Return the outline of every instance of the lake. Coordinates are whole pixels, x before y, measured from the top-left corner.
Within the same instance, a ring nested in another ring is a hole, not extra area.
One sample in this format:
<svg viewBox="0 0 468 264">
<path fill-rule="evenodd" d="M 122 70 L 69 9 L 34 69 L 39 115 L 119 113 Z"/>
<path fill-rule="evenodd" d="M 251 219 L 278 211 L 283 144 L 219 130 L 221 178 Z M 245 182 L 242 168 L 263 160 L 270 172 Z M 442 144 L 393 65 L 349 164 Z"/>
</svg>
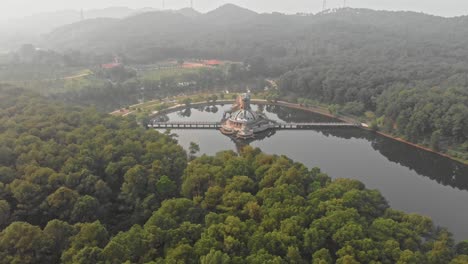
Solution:
<svg viewBox="0 0 468 264">
<path fill-rule="evenodd" d="M 415 148 L 403 143 L 357 128 L 337 128 L 335 129 L 305 130 L 278 130 L 263 134 L 257 140 L 250 142 L 235 141 L 216 130 L 172 130 L 178 137 L 179 143 L 187 149 L 191 141 L 199 144 L 202 154 L 214 154 L 223 150 L 236 150 L 246 144 L 256 147 L 269 154 L 285 155 L 310 167 L 319 167 L 332 178 L 352 178 L 363 182 L 367 188 L 380 190 L 392 208 L 411 213 L 416 213 L 431 217 L 436 224 L 447 228 L 453 233 L 456 240 L 468 239 L 468 190 L 468 166 L 438 155 Z M 304 111 L 275 106 L 260 106 L 265 114 L 271 119 L 284 122 L 321 122 L 334 121 L 327 117 Z M 207 111 L 203 108 L 185 110 L 168 114 L 163 119 L 171 121 L 219 121 L 224 111 L 230 109 L 231 105 L 218 105 L 216 109 Z M 259 106 L 253 105 L 253 110 L 257 110 Z"/>
</svg>

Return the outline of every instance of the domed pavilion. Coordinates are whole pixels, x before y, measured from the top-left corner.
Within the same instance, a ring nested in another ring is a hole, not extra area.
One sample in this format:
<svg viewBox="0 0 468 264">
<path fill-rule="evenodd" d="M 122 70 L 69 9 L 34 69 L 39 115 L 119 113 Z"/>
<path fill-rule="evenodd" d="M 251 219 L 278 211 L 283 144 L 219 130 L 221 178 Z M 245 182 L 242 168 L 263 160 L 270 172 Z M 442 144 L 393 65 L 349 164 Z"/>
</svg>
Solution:
<svg viewBox="0 0 468 264">
<path fill-rule="evenodd" d="M 255 135 L 255 133 L 259 133 L 269 129 L 274 128 L 275 122 L 269 119 L 263 114 L 252 111 L 250 104 L 250 94 L 243 94 L 238 96 L 235 104 L 230 111 L 226 111 L 224 114 L 221 126 L 221 133 L 228 135 L 233 135 L 239 138 L 253 138 Z"/>
</svg>

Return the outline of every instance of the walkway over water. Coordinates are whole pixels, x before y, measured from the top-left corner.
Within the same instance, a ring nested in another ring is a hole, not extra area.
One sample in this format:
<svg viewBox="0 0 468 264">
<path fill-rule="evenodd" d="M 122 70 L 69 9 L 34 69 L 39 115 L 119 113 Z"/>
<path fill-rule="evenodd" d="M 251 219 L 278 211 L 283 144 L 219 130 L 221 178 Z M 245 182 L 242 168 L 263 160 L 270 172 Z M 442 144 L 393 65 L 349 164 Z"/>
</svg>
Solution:
<svg viewBox="0 0 468 264">
<path fill-rule="evenodd" d="M 181 129 L 217 129 L 221 128 L 221 122 L 204 122 L 190 121 L 188 122 L 181 121 L 177 122 L 154 122 L 148 125 L 149 128 L 158 128 Z M 346 123 L 334 122 L 336 123 L 284 123 L 278 122 L 271 128 L 280 129 L 305 129 L 322 128 L 355 127 L 360 127 L 360 124 Z"/>
</svg>

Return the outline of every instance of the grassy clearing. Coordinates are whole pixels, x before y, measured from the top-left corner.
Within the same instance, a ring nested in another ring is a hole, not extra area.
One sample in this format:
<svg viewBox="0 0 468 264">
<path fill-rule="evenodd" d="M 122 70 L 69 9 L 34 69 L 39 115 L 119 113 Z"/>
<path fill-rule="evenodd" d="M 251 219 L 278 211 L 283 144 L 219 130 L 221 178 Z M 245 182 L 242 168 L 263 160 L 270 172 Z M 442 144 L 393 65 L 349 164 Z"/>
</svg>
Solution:
<svg viewBox="0 0 468 264">
<path fill-rule="evenodd" d="M 62 79 L 66 77 L 84 73 L 87 69 L 76 67 L 65 67 L 51 66 L 49 67 L 41 65 L 9 65 L 5 67 L 0 67 L 0 80 L 4 82 L 13 82 L 36 81 L 46 81 L 57 80 Z"/>
<path fill-rule="evenodd" d="M 0 80 L 0 83 L 3 83 L 36 91 L 41 93 L 48 94 L 60 93 L 70 91 L 77 91 L 87 87 L 92 87 L 105 84 L 105 80 L 99 79 L 92 75 L 88 75 L 84 70 L 79 73 L 74 75 L 71 77 L 55 79 L 34 80 L 14 81 L 4 81 Z"/>
<path fill-rule="evenodd" d="M 190 74 L 194 74 L 194 75 L 198 74 L 203 70 L 207 70 L 207 68 L 162 68 L 160 69 L 156 69 L 144 71 L 142 74 L 142 78 L 148 80 L 155 81 L 159 81 L 166 78 L 173 78 L 177 79 Z"/>
<path fill-rule="evenodd" d="M 65 67 L 61 69 L 47 68 L 42 69 L 39 67 L 29 67 L 25 70 L 18 66 L 6 69 L 0 69 L 0 83 L 8 84 L 14 86 L 20 87 L 42 93 L 46 94 L 57 93 L 73 90 L 77 90 L 97 84 L 99 80 L 93 76 L 93 72 L 89 69 L 77 68 L 69 68 Z"/>
</svg>

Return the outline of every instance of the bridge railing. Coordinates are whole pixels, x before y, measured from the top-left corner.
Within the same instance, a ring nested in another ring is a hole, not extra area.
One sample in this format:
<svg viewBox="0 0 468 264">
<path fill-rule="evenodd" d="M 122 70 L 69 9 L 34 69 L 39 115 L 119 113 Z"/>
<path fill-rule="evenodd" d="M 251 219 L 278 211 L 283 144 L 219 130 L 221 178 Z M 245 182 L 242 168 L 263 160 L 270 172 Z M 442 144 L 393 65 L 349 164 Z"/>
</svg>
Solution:
<svg viewBox="0 0 468 264">
<path fill-rule="evenodd" d="M 153 122 L 150 124 L 165 125 L 206 125 L 221 124 L 220 122 L 216 122 L 198 121 L 176 121 L 174 122 Z"/>
<path fill-rule="evenodd" d="M 187 128 L 208 127 L 206 126 L 213 127 L 221 127 L 221 122 L 194 121 L 176 121 L 174 122 L 152 122 L 148 127 L 156 127 L 172 128 L 170 127 L 178 128 L 182 127 Z M 286 123 L 276 122 L 273 127 L 280 128 L 294 128 L 317 127 L 360 127 L 360 124 L 348 123 L 331 122 L 325 123 L 327 122 L 293 123 Z"/>
</svg>

